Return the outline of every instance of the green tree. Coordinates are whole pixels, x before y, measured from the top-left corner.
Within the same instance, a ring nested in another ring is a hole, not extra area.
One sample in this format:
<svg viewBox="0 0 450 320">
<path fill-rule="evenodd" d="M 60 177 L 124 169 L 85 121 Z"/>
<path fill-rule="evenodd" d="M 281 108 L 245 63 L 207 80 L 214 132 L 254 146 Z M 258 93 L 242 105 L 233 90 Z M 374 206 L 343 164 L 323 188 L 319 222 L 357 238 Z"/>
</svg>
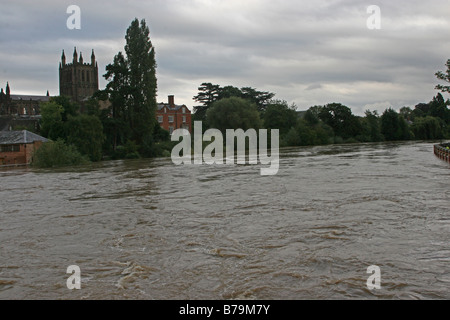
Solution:
<svg viewBox="0 0 450 320">
<path fill-rule="evenodd" d="M 121 51 L 114 58 L 113 63 L 106 66 L 106 73 L 104 76 L 108 82 L 104 91 L 106 95 L 103 100 L 109 99 L 111 105 L 109 108 L 108 112 L 101 113 L 102 122 L 105 130 L 107 146 L 105 149 L 110 149 L 109 145 L 114 152 L 118 145 L 123 145 L 130 137 L 130 109 L 128 106 L 127 102 L 130 90 L 128 79 L 128 69 L 126 60 Z"/>
<path fill-rule="evenodd" d="M 124 48 L 126 57 L 120 52 L 114 57 L 114 62 L 106 67 L 107 72 L 104 76 L 109 82 L 105 90 L 112 102 L 111 111 L 113 120 L 108 123 L 108 130 L 112 130 L 112 138 L 115 148 L 118 142 L 119 137 L 136 142 L 142 155 L 147 156 L 153 154 L 153 130 L 156 123 L 155 115 L 157 102 L 156 97 L 157 87 L 156 70 L 155 51 L 149 37 L 149 29 L 144 20 L 134 19 L 125 34 L 126 43 Z"/>
<path fill-rule="evenodd" d="M 390 108 L 387 108 L 383 113 L 381 117 L 381 132 L 384 136 L 387 141 L 390 141 L 399 140 L 399 133 L 398 135 L 399 129 L 399 118 L 397 113 L 394 109 Z"/>
<path fill-rule="evenodd" d="M 101 110 L 99 100 L 97 97 L 91 96 L 85 103 L 83 113 L 86 114 L 91 115 L 96 117 L 100 117 L 101 115 Z"/>
<path fill-rule="evenodd" d="M 296 128 L 292 127 L 282 139 L 282 145 L 285 146 L 300 146 L 301 140 L 300 141 L 300 136 Z"/>
<path fill-rule="evenodd" d="M 78 114 L 80 109 L 80 106 L 76 103 L 71 100 L 70 97 L 64 96 L 56 96 L 50 98 L 50 101 L 62 106 L 63 110 L 62 115 L 61 113 L 62 119 L 63 123 L 64 122 L 68 120 L 69 116 L 74 116 Z"/>
<path fill-rule="evenodd" d="M 315 144 L 321 145 L 333 143 L 334 139 L 334 133 L 332 128 L 322 122 L 319 122 L 319 123 L 313 126 L 316 135 Z"/>
<path fill-rule="evenodd" d="M 289 107 L 287 101 L 277 100 L 273 100 L 268 104 L 265 112 L 263 118 L 264 123 L 264 127 L 268 129 L 279 129 L 280 135 L 282 136 L 288 133 L 291 128 L 296 126 L 297 120 L 297 115 L 295 110 L 295 106 Z"/>
<path fill-rule="evenodd" d="M 198 89 L 200 93 L 192 98 L 203 105 L 194 106 L 194 116 L 195 120 L 206 121 L 206 113 L 213 103 L 222 99 L 234 97 L 239 97 L 247 100 L 255 104 L 259 112 L 263 113 L 275 94 L 273 93 L 263 91 L 259 91 L 251 87 L 246 87 L 238 88 L 230 85 L 223 87 L 219 85 L 210 83 L 203 83 Z"/>
<path fill-rule="evenodd" d="M 380 118 L 377 112 L 378 111 L 372 111 L 368 110 L 365 112 L 365 116 L 362 120 L 363 132 L 363 136 L 366 138 L 361 141 L 366 142 L 378 142 L 383 140 L 383 136 L 381 133 L 381 129 Z"/>
<path fill-rule="evenodd" d="M 308 110 L 312 115 L 313 116 L 317 118 L 319 118 L 320 112 L 325 108 L 322 106 L 317 105 L 310 107 Z"/>
<path fill-rule="evenodd" d="M 450 82 L 450 59 L 448 59 L 446 63 L 447 70 L 445 72 L 439 71 L 435 74 L 438 79 L 441 80 L 448 82 Z M 436 87 L 436 89 L 440 90 L 443 92 L 450 92 L 450 86 L 438 84 Z"/>
<path fill-rule="evenodd" d="M 102 144 L 104 140 L 103 127 L 97 115 L 79 114 L 77 106 L 64 97 L 54 97 L 48 102 L 42 105 L 41 110 L 41 134 L 46 137 L 54 141 L 59 139 L 66 142 L 67 144 L 72 145 L 80 152 L 84 155 L 88 155 L 92 161 L 99 161 L 102 157 Z M 63 103 L 66 108 L 59 104 L 57 102 Z"/>
<path fill-rule="evenodd" d="M 256 130 L 261 128 L 261 120 L 256 105 L 247 100 L 236 97 L 232 97 L 230 98 L 226 98 L 215 102 L 207 112 L 207 120 L 210 127 L 218 129 L 225 134 L 227 129 L 237 129 L 239 128 L 245 130 L 252 128 Z"/>
<path fill-rule="evenodd" d="M 250 101 L 255 104 L 260 112 L 264 112 L 269 104 L 270 104 L 272 99 L 275 95 L 274 93 L 263 91 L 259 91 L 253 88 L 249 87 L 242 87 L 241 90 L 241 97 Z"/>
<path fill-rule="evenodd" d="M 194 109 L 194 114 L 193 116 L 195 121 L 201 121 L 206 122 L 206 113 L 208 109 L 214 102 L 218 100 L 220 88 L 220 86 L 215 84 L 209 83 L 202 83 L 200 87 L 198 87 L 199 93 L 195 97 L 194 95 L 193 100 L 201 103 L 203 105 L 195 106 Z"/>
<path fill-rule="evenodd" d="M 412 112 L 412 118 L 420 117 L 424 117 L 428 115 L 429 115 L 430 107 L 429 103 L 421 103 L 417 104 Z"/>
<path fill-rule="evenodd" d="M 317 135 L 314 129 L 310 126 L 308 124 L 304 119 L 300 119 L 296 127 L 296 130 L 299 137 L 300 144 L 301 146 L 314 145 L 317 143 Z"/>
<path fill-rule="evenodd" d="M 41 134 L 46 137 L 52 140 L 56 140 L 59 138 L 65 139 L 64 123 L 63 122 L 62 117 L 64 110 L 62 106 L 53 101 L 45 102 L 41 107 Z"/>
<path fill-rule="evenodd" d="M 413 132 L 416 140 L 417 139 L 425 140 L 430 139 L 440 139 L 444 137 L 443 131 L 441 127 L 439 119 L 435 117 L 428 116 L 423 118 L 417 118 L 414 122 L 411 128 Z"/>
<path fill-rule="evenodd" d="M 429 115 L 430 116 L 439 118 L 443 120 L 447 123 L 450 123 L 450 111 L 447 106 L 448 103 L 445 101 L 441 93 L 438 93 L 432 100 L 429 104 L 430 108 L 428 116 Z"/>
<path fill-rule="evenodd" d="M 295 109 L 295 105 L 288 108 L 294 112 L 287 114 L 285 119 L 282 121 L 288 121 L 287 116 L 291 117 L 290 121 L 295 123 L 294 127 L 290 128 L 285 136 L 282 135 L 282 141 L 283 145 L 292 146 L 321 145 L 333 143 L 334 133 L 332 128 L 319 119 L 319 113 L 325 108 L 321 106 L 314 106 L 310 108 L 305 112 L 303 117 L 299 118 Z M 269 104 L 266 113 L 269 113 L 271 106 Z M 287 103 L 284 101 L 285 107 L 287 107 Z"/>
<path fill-rule="evenodd" d="M 155 51 L 149 37 L 149 29 L 143 19 L 140 23 L 136 18 L 127 30 L 125 38 L 126 39 L 125 52 L 127 56 L 128 78 L 129 98 L 127 102 L 130 113 L 131 140 L 135 141 L 139 144 L 143 144 L 144 141 L 151 139 L 153 128 L 156 124 L 155 114 L 157 105 L 156 98 L 157 87 L 156 70 Z M 149 151 L 143 146 L 141 146 L 141 152 L 146 153 Z"/>
<path fill-rule="evenodd" d="M 155 142 L 159 142 L 170 141 L 170 132 L 164 129 L 159 125 L 158 125 L 154 127 L 154 131 L 153 134 Z"/>
<path fill-rule="evenodd" d="M 95 116 L 82 114 L 74 117 L 69 117 L 66 125 L 67 135 L 67 143 L 72 144 L 83 154 L 88 156 L 93 161 L 99 161 L 102 157 L 102 145 L 104 141 L 103 127 L 99 118 Z"/>
<path fill-rule="evenodd" d="M 389 141 L 402 140 L 407 140 L 411 138 L 411 134 L 407 123 L 405 119 L 398 114 L 394 109 L 388 107 L 383 113 L 381 117 L 381 132 L 384 136 L 385 140 Z"/>
<path fill-rule="evenodd" d="M 318 124 L 320 119 L 319 118 L 317 114 L 310 108 L 305 112 L 304 119 L 308 124 L 312 125 L 316 125 Z"/>
<path fill-rule="evenodd" d="M 220 88 L 218 94 L 218 100 L 234 97 L 239 97 L 243 98 L 242 95 L 243 95 L 241 90 L 239 88 L 229 85 Z"/>
<path fill-rule="evenodd" d="M 333 128 L 335 134 L 343 138 L 343 139 L 347 139 L 351 137 L 355 137 L 360 134 L 362 129 L 357 117 L 353 115 L 350 108 L 339 103 L 332 103 L 327 105 L 320 109 L 318 117 L 326 124 Z"/>
<path fill-rule="evenodd" d="M 198 87 L 199 92 L 198 95 L 193 97 L 194 100 L 201 103 L 205 106 L 211 106 L 214 102 L 218 100 L 220 88 L 220 86 L 216 84 L 208 83 L 202 83 L 200 87 Z"/>
<path fill-rule="evenodd" d="M 413 121 L 414 119 L 413 110 L 409 107 L 403 106 L 405 107 L 400 108 L 399 113 L 406 121 Z"/>
</svg>

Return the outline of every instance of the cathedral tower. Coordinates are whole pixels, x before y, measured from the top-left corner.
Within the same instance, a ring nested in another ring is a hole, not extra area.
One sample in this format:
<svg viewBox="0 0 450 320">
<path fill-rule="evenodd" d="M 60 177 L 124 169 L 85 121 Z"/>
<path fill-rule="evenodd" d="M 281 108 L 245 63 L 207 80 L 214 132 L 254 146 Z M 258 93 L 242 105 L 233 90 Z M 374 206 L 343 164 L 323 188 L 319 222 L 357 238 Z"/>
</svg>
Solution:
<svg viewBox="0 0 450 320">
<path fill-rule="evenodd" d="M 63 50 L 59 67 L 59 73 L 60 95 L 69 96 L 73 101 L 80 102 L 92 96 L 98 89 L 98 66 L 95 60 L 94 52 L 92 49 L 91 63 L 84 63 L 81 51 L 80 56 L 78 60 L 78 54 L 76 48 L 74 48 L 73 59 L 72 63 L 66 63 L 66 58 Z"/>
</svg>

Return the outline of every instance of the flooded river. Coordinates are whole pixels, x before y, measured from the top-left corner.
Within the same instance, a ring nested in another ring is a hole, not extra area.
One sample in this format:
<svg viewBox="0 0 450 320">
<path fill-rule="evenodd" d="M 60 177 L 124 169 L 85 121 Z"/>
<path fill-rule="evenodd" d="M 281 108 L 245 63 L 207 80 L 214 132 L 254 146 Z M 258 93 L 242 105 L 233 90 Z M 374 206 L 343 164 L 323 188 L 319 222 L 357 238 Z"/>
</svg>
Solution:
<svg viewBox="0 0 450 320">
<path fill-rule="evenodd" d="M 385 143 L 281 149 L 280 168 L 277 176 L 260 176 L 260 165 L 220 166 L 174 166 L 170 159 L 134 160 L 103 162 L 80 168 L 48 170 L 26 168 L 0 169 L 0 299 L 379 299 L 450 299 L 450 165 L 433 156 L 433 143 Z M 81 290 L 69 290 L 66 285 L 69 265 L 78 265 L 81 271 Z M 377 265 L 381 272 L 381 289 L 370 291 L 367 287 L 367 267 Z"/>
</svg>

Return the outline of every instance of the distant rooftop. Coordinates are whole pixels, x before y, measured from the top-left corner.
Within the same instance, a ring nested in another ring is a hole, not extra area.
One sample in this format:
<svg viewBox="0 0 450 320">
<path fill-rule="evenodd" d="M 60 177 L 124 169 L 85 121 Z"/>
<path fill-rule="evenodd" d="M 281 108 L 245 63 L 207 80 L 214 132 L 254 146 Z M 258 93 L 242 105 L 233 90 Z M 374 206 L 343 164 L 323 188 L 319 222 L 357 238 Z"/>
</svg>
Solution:
<svg viewBox="0 0 450 320">
<path fill-rule="evenodd" d="M 36 141 L 39 141 L 46 142 L 50 140 L 26 130 L 21 130 L 23 131 L 0 131 L 0 145 L 13 144 L 25 144 L 32 143 Z"/>
<path fill-rule="evenodd" d="M 168 103 L 158 103 L 157 106 L 157 110 L 159 111 L 166 107 L 170 110 L 180 110 L 183 106 L 186 107 L 185 105 L 176 105 L 174 102 L 174 95 L 169 95 L 168 98 Z"/>
<path fill-rule="evenodd" d="M 184 105 L 172 105 L 165 103 L 159 103 L 157 106 L 158 110 L 162 110 L 165 106 L 166 107 L 170 110 L 177 110 L 182 109 L 180 108 L 184 106 L 187 107 Z"/>
<path fill-rule="evenodd" d="M 50 97 L 45 95 L 41 96 L 33 95 L 21 95 L 11 94 L 10 96 L 12 100 L 16 101 L 19 100 L 29 100 L 38 101 L 42 101 L 46 102 L 49 101 Z"/>
</svg>

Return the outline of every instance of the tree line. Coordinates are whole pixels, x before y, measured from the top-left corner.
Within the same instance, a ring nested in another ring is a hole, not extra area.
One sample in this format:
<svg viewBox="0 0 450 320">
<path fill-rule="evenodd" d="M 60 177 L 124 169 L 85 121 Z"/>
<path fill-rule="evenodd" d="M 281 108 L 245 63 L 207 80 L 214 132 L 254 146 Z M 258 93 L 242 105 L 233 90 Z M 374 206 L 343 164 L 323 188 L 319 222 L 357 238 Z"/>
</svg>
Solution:
<svg viewBox="0 0 450 320">
<path fill-rule="evenodd" d="M 104 77 L 108 82 L 105 89 L 99 91 L 81 106 L 66 97 L 52 97 L 49 102 L 41 105 L 41 135 L 55 141 L 37 153 L 35 159 L 44 166 L 53 166 L 111 159 L 168 156 L 172 148 L 177 142 L 170 141 L 170 134 L 156 122 L 156 98 L 157 88 L 155 50 L 150 40 L 148 28 L 144 20 L 134 19 L 126 31 L 124 52 L 118 52 L 111 63 L 107 65 Z M 289 105 L 285 100 L 275 99 L 275 93 L 263 91 L 250 87 L 223 86 L 205 82 L 198 87 L 198 94 L 192 98 L 199 104 L 193 107 L 193 121 L 203 121 L 203 129 L 216 128 L 225 133 L 225 129 L 280 129 L 280 146 L 300 146 L 342 143 L 437 139 L 450 138 L 450 101 L 438 93 L 429 103 L 420 103 L 413 108 L 403 106 L 398 112 L 391 108 L 386 109 L 381 115 L 376 111 L 366 111 L 364 116 L 354 115 L 349 107 L 339 103 L 314 106 L 305 111 L 298 111 L 295 104 Z M 450 83 L 450 60 L 447 60 L 447 72 L 436 72 L 436 78 Z M 450 92 L 450 86 L 439 85 L 435 88 L 443 93 Z M 100 108 L 100 101 L 109 101 L 109 108 Z M 56 154 L 69 154 L 69 159 Z"/>
<path fill-rule="evenodd" d="M 384 110 L 381 115 L 376 111 L 367 110 L 364 116 L 358 116 L 353 114 L 350 108 L 340 103 L 331 103 L 324 105 L 313 106 L 305 111 L 298 111 L 295 104 L 289 105 L 285 100 L 273 99 L 276 94 L 249 87 L 238 88 L 233 86 L 222 86 L 210 83 L 202 83 L 198 88 L 198 94 L 192 98 L 200 104 L 194 107 L 194 121 L 203 121 L 203 130 L 210 128 L 220 129 L 224 134 L 226 129 L 235 129 L 240 128 L 245 130 L 251 128 L 280 129 L 280 146 L 295 146 L 318 145 L 338 143 L 373 142 L 411 140 L 427 140 L 450 139 L 450 99 L 445 100 L 441 93 L 450 92 L 450 86 L 437 85 L 435 89 L 442 90 L 430 102 L 417 104 L 413 109 L 409 107 L 402 107 L 398 112 L 391 107 Z M 450 82 L 450 59 L 446 63 L 447 69 L 445 73 L 440 71 L 435 74 L 438 79 Z"/>
</svg>

